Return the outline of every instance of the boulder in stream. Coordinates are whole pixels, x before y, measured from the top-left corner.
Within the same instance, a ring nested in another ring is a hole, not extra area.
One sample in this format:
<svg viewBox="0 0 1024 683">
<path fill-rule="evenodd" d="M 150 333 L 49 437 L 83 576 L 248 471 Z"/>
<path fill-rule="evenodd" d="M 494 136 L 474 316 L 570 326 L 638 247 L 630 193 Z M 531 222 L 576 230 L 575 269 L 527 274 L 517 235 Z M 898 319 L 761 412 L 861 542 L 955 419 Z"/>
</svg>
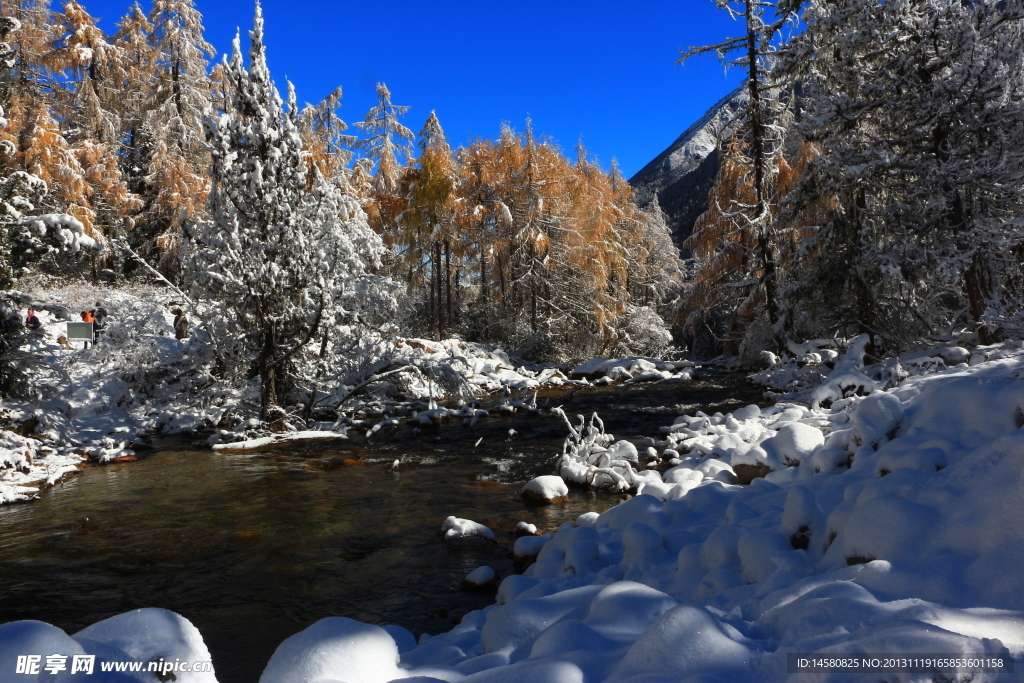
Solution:
<svg viewBox="0 0 1024 683">
<path fill-rule="evenodd" d="M 565 505 L 569 502 L 567 486 L 560 476 L 552 475 L 543 475 L 535 478 L 525 485 L 521 494 L 522 498 L 529 503 L 540 505 Z"/>
</svg>

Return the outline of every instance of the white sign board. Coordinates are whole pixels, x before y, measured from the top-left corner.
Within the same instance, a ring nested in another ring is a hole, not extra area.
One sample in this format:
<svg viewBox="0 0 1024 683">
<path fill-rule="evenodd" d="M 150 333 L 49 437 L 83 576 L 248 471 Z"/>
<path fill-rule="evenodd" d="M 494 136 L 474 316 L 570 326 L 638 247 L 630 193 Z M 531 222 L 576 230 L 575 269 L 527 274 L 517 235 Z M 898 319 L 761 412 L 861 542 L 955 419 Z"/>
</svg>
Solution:
<svg viewBox="0 0 1024 683">
<path fill-rule="evenodd" d="M 87 322 L 67 322 L 67 336 L 68 340 L 81 340 L 92 341 L 94 336 L 93 333 L 93 323 Z"/>
</svg>

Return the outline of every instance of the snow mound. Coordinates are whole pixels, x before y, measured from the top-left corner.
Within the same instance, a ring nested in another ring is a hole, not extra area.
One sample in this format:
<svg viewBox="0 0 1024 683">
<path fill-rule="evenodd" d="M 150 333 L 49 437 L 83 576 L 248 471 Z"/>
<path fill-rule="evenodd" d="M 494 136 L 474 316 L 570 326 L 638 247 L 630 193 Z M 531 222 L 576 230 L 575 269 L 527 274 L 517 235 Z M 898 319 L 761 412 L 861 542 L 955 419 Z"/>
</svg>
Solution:
<svg viewBox="0 0 1024 683">
<path fill-rule="evenodd" d="M 481 586 L 493 582 L 496 578 L 496 573 L 490 566 L 481 566 L 471 572 L 465 577 L 464 582 L 474 586 Z"/>
<path fill-rule="evenodd" d="M 16 675 L 18 658 L 32 655 L 41 656 L 39 673 L 43 672 L 47 656 L 56 654 L 70 656 L 87 654 L 81 645 L 60 629 L 39 621 L 17 621 L 0 625 L 0 669 L 3 673 L 4 680 L 43 680 L 36 676 Z"/>
<path fill-rule="evenodd" d="M 92 625 L 75 634 L 74 638 L 89 652 L 99 655 L 113 651 L 126 654 L 131 660 L 145 662 L 156 661 L 211 662 L 211 656 L 197 628 L 185 618 L 168 610 L 153 608 L 135 610 L 112 617 Z M 177 671 L 173 673 L 181 683 L 217 683 L 214 672 Z"/>
<path fill-rule="evenodd" d="M 306 629 L 288 638 L 277 648 L 260 678 L 260 683 L 313 683 L 317 681 L 334 680 L 349 683 L 383 683 L 405 677 L 406 672 L 398 667 L 399 657 L 398 647 L 389 633 L 381 627 L 366 624 L 343 617 L 329 617 L 318 621 Z"/>
<path fill-rule="evenodd" d="M 487 527 L 471 520 L 463 519 L 454 516 L 450 516 L 443 522 L 441 530 L 444 534 L 445 540 L 453 540 L 477 536 L 492 540 L 494 539 L 493 531 Z"/>
<path fill-rule="evenodd" d="M 878 392 L 866 398 L 858 404 L 853 416 L 852 425 L 855 438 L 860 445 L 873 445 L 888 439 L 895 431 L 902 421 L 904 416 L 904 410 L 901 401 L 893 394 L 882 392 Z"/>
<path fill-rule="evenodd" d="M 89 680 L 98 683 L 126 683 L 158 680 L 153 673 L 132 674 L 102 671 L 107 662 L 140 663 L 147 668 L 153 662 L 201 664 L 200 671 L 169 670 L 158 675 L 169 676 L 182 683 L 217 683 L 211 664 L 211 658 L 199 632 L 187 619 L 166 610 L 149 608 L 136 610 L 112 617 L 92 625 L 70 637 L 58 628 L 38 621 L 21 621 L 0 625 L 0 671 L 4 671 L 3 680 L 50 681 L 64 682 Z M 38 675 L 15 675 L 18 657 L 40 655 Z M 92 658 L 92 671 L 81 670 L 72 675 L 75 656 Z M 53 655 L 65 655 L 64 659 L 56 658 L 48 672 L 48 658 Z"/>
</svg>

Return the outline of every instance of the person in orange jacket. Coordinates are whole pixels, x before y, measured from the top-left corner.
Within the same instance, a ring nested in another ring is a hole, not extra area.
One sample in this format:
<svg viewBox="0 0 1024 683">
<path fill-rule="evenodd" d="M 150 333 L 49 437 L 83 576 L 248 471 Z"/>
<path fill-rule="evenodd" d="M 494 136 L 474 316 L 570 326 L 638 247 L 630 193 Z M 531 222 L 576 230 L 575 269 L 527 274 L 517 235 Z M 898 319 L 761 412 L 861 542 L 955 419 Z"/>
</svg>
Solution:
<svg viewBox="0 0 1024 683">
<path fill-rule="evenodd" d="M 95 324 L 95 320 L 91 311 L 82 311 L 81 314 L 82 321 Z M 89 348 L 89 343 L 87 340 L 84 344 L 84 348 Z"/>
</svg>

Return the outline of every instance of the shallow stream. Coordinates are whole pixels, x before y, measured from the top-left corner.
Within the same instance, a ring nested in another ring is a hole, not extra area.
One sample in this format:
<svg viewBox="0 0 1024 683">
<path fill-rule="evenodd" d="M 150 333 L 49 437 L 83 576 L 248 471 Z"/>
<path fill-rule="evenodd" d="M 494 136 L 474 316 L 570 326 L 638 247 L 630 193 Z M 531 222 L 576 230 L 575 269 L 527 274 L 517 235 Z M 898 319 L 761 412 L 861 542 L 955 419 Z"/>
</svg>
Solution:
<svg viewBox="0 0 1024 683">
<path fill-rule="evenodd" d="M 280 641 L 325 616 L 343 616 L 378 624 L 399 624 L 418 634 L 446 631 L 467 612 L 491 604 L 493 597 L 458 590 L 466 573 L 486 563 L 502 577 L 512 573 L 511 552 L 515 524 L 521 519 L 551 530 L 589 510 L 602 511 L 620 500 L 612 494 L 573 490 L 568 507 L 528 507 L 518 496 L 523 481 L 549 472 L 567 431 L 559 418 L 547 414 L 484 418 L 473 428 L 451 423 L 434 430 L 395 429 L 370 443 L 309 444 L 255 453 L 221 453 L 164 443 L 137 462 L 89 468 L 30 503 L 0 508 L 0 622 L 38 618 L 73 633 L 101 619 L 140 607 L 162 607 L 182 614 L 199 628 L 211 652 L 220 683 L 255 682 Z M 568 414 L 598 412 L 618 439 L 653 435 L 681 412 L 731 410 L 759 399 L 759 392 L 734 375 L 711 376 L 703 381 L 543 394 L 538 404 L 563 405 Z M 445 543 L 439 530 L 445 517 L 452 514 L 486 524 L 497 532 L 497 542 L 458 547 Z M 385 471 L 396 457 L 403 460 L 398 472 Z"/>
</svg>

